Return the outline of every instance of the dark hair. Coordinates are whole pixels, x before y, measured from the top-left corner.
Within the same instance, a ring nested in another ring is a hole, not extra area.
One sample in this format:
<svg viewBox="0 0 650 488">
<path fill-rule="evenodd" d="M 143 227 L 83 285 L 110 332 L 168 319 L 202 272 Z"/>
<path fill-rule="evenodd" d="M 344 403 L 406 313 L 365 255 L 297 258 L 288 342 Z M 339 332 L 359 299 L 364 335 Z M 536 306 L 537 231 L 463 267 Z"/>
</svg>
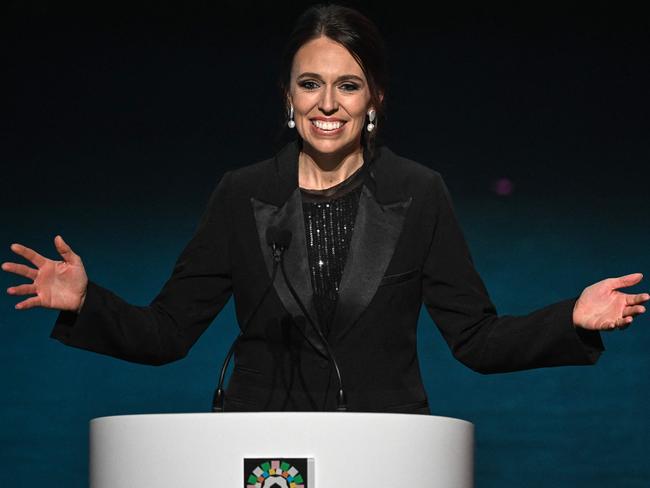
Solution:
<svg viewBox="0 0 650 488">
<path fill-rule="evenodd" d="M 285 98 L 289 91 L 291 71 L 294 57 L 297 51 L 306 43 L 322 36 L 329 38 L 345 47 L 357 61 L 361 67 L 368 82 L 371 96 L 371 102 L 376 111 L 377 119 L 375 123 L 378 129 L 384 116 L 384 103 L 381 98 L 387 92 L 388 74 L 384 42 L 375 24 L 357 10 L 336 4 L 318 4 L 307 9 L 298 19 L 290 35 L 281 59 L 280 72 L 280 87 Z M 373 132 L 362 131 L 362 143 L 372 154 L 377 133 L 376 128 Z"/>
</svg>

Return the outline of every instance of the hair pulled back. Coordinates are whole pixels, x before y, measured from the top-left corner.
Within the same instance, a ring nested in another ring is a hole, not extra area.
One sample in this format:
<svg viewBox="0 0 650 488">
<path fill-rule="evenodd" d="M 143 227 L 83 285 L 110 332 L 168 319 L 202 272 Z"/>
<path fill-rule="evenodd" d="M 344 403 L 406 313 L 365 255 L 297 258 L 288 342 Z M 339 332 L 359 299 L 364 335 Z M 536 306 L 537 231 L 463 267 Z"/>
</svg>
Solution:
<svg viewBox="0 0 650 488">
<path fill-rule="evenodd" d="M 296 53 L 307 42 L 324 36 L 340 44 L 347 49 L 360 65 L 368 82 L 372 105 L 377 114 L 376 128 L 373 132 L 362 131 L 362 143 L 372 154 L 378 129 L 385 114 L 383 101 L 387 90 L 388 76 L 385 45 L 376 25 L 357 10 L 336 4 L 317 4 L 307 9 L 297 20 L 287 42 L 281 59 L 280 72 L 280 87 L 285 100 L 289 92 L 292 64 Z"/>
</svg>

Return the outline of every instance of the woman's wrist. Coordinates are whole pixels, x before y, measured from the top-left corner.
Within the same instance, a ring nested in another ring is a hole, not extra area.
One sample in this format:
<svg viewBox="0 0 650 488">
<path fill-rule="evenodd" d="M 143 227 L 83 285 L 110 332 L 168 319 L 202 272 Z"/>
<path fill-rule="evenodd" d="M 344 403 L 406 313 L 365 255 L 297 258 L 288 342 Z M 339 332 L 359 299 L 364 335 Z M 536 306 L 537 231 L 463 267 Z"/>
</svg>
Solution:
<svg viewBox="0 0 650 488">
<path fill-rule="evenodd" d="M 85 290 L 81 298 L 79 307 L 77 308 L 76 313 L 79 314 L 81 313 L 81 310 L 85 302 L 86 294 Z"/>
</svg>

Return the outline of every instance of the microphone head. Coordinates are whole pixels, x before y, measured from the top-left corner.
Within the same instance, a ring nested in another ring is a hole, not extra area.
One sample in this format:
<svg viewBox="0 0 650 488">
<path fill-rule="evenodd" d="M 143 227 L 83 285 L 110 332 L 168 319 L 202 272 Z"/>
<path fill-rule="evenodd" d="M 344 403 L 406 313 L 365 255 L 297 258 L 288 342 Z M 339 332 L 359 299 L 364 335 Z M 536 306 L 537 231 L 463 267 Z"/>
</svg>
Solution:
<svg viewBox="0 0 650 488">
<path fill-rule="evenodd" d="M 277 234 L 276 241 L 279 246 L 285 249 L 288 248 L 291 241 L 292 235 L 291 231 L 290 231 L 286 229 L 281 229 Z"/>
<path fill-rule="evenodd" d="M 266 235 L 267 244 L 270 246 L 276 245 L 278 241 L 278 237 L 279 229 L 275 226 L 271 226 L 267 228 Z"/>
</svg>

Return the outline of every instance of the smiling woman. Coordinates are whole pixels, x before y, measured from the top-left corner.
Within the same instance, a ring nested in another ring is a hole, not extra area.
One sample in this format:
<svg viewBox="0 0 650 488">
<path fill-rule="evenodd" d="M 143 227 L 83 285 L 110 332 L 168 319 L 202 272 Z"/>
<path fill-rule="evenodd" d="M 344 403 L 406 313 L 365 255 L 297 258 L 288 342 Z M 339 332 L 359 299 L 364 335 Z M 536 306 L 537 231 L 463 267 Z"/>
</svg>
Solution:
<svg viewBox="0 0 650 488">
<path fill-rule="evenodd" d="M 384 114 L 383 102 L 388 80 L 385 47 L 377 27 L 361 14 L 351 9 L 332 5 L 325 7 L 317 6 L 306 11 L 297 22 L 284 51 L 281 63 L 281 85 L 290 119 L 289 124 L 292 128 L 294 123 L 303 142 L 301 158 L 301 187 L 324 188 L 342 181 L 356 168 L 360 167 L 362 158 L 361 146 L 372 156 L 377 133 L 378 121 Z M 315 168 L 315 157 L 322 164 Z M 323 176 L 323 168 L 330 170 Z"/>
<path fill-rule="evenodd" d="M 457 359 L 477 372 L 492 373 L 562 365 L 594 364 L 603 348 L 599 331 L 625 328 L 641 313 L 650 294 L 625 294 L 618 289 L 639 283 L 642 277 L 637 273 L 594 283 L 579 295 L 521 316 L 499 316 L 474 265 L 441 174 L 376 144 L 386 93 L 385 55 L 377 28 L 358 11 L 334 5 L 310 7 L 298 21 L 284 53 L 282 85 L 290 130 L 296 128 L 298 137 L 274 157 L 226 173 L 213 192 L 194 236 L 180 255 L 170 277 L 148 307 L 133 306 L 87 277 L 81 258 L 57 235 L 54 244 L 63 260 L 53 261 L 20 244 L 11 245 L 14 252 L 34 264 L 3 263 L 2 269 L 28 278 L 33 282 L 8 288 L 10 295 L 34 295 L 15 305 L 18 310 L 39 306 L 61 310 L 51 335 L 65 344 L 144 364 L 163 364 L 183 358 L 233 294 L 242 331 L 234 348 L 235 369 L 225 394 L 225 410 L 331 410 L 342 407 L 339 369 L 347 395 L 347 409 L 355 411 L 430 413 L 417 356 L 416 329 L 421 305 L 425 306 Z"/>
<path fill-rule="evenodd" d="M 361 137 L 367 114 L 376 110 L 372 105 L 368 83 L 361 67 L 345 47 L 326 37 L 319 37 L 303 45 L 295 55 L 291 76 L 291 85 L 287 96 L 290 109 L 294 115 L 295 125 L 303 142 L 299 183 L 301 187 L 320 189 L 331 186 L 345 179 L 362 165 Z M 322 178 L 323 172 L 316 161 L 326 161 L 329 174 Z"/>
</svg>

